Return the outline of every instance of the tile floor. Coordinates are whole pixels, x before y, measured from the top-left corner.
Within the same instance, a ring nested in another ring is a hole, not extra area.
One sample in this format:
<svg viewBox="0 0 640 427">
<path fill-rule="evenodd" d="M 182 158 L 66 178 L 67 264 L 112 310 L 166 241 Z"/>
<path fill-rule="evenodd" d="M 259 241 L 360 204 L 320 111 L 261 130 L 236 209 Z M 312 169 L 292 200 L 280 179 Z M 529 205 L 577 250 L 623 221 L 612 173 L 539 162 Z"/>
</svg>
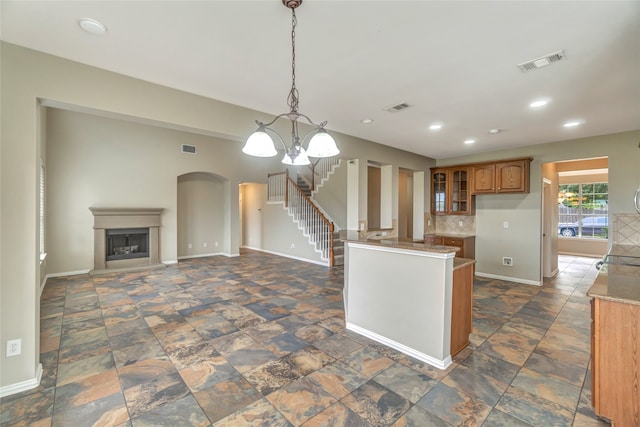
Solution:
<svg viewBox="0 0 640 427">
<path fill-rule="evenodd" d="M 82 275 L 48 280 L 41 303 L 41 360 L 44 372 L 39 388 L 3 398 L 0 404 L 0 426 L 251 426 L 448 426 L 452 425 L 515 426 L 594 426 L 607 424 L 595 418 L 590 405 L 590 378 L 589 301 L 585 294 L 595 275 L 595 259 L 561 256 L 558 276 L 539 287 L 476 278 L 474 292 L 474 330 L 469 347 L 457 355 L 451 367 L 443 372 L 344 329 L 342 295 L 343 271 L 251 251 L 243 251 L 239 258 L 214 257 L 190 260 L 158 270 L 93 277 Z"/>
</svg>

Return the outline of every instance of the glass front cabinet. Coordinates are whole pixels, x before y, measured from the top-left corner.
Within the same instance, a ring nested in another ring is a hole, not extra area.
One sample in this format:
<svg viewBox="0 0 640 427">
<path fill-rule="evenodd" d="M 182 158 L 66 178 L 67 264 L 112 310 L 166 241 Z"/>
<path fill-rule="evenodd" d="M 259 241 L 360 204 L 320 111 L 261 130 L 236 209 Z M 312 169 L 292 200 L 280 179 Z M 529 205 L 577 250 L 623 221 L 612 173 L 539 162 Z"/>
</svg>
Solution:
<svg viewBox="0 0 640 427">
<path fill-rule="evenodd" d="M 456 167 L 432 169 L 431 174 L 431 188 L 432 196 L 431 213 L 437 215 L 469 215 L 473 213 L 473 206 L 471 193 L 470 172 L 469 167 Z"/>
</svg>

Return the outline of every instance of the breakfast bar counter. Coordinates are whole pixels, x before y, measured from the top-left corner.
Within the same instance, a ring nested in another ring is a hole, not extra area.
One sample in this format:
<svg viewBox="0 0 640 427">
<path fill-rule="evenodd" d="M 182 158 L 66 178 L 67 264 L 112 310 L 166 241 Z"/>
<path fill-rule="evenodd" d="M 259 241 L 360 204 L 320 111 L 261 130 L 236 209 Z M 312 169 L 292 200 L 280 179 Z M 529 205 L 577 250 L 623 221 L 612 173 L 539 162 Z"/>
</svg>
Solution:
<svg viewBox="0 0 640 427">
<path fill-rule="evenodd" d="M 346 325 L 347 329 L 368 337 L 440 369 L 444 369 L 451 365 L 451 355 L 468 345 L 468 336 L 471 331 L 471 303 L 474 260 L 453 257 L 459 248 L 390 239 L 370 240 L 360 238 L 355 232 L 345 243 L 345 279 L 344 294 Z M 468 282 L 457 295 L 454 291 L 454 270 Z M 460 321 L 452 317 L 453 313 L 460 317 Z M 456 298 L 456 310 L 452 309 Z M 460 274 L 464 271 L 471 274 Z"/>
</svg>

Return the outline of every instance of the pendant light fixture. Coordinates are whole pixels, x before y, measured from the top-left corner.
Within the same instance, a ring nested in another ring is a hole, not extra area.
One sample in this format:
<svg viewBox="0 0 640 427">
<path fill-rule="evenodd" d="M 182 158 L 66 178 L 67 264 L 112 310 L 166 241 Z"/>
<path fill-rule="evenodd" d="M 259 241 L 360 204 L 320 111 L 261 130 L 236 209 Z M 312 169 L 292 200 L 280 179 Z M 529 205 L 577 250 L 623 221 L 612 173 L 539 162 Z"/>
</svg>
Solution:
<svg viewBox="0 0 640 427">
<path fill-rule="evenodd" d="M 310 163 L 309 157 L 329 157 L 337 155 L 339 151 L 333 138 L 325 129 L 326 121 L 319 124 L 312 122 L 310 118 L 298 111 L 299 95 L 296 85 L 295 62 L 295 33 L 297 21 L 295 11 L 297 7 L 301 5 L 302 0 L 282 0 L 283 5 L 292 11 L 292 29 L 291 33 L 292 51 L 292 85 L 287 100 L 290 111 L 276 116 L 271 122 L 266 123 L 256 120 L 258 128 L 247 140 L 242 150 L 246 154 L 261 157 L 270 157 L 275 156 L 277 152 L 271 135 L 275 135 L 281 142 L 285 152 L 282 163 L 289 165 L 306 165 Z M 291 121 L 291 144 L 288 148 L 283 138 L 274 130 L 270 126 L 283 116 Z M 297 121 L 302 117 L 314 128 L 300 139 Z M 303 145 L 309 137 L 309 141 L 306 151 Z"/>
</svg>

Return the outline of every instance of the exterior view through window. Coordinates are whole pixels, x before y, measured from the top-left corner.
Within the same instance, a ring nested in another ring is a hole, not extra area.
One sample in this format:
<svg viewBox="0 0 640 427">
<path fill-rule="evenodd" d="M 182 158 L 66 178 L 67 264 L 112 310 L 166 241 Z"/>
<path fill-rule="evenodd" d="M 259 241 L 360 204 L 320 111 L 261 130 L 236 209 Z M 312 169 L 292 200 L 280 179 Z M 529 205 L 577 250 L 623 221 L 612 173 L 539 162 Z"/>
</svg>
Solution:
<svg viewBox="0 0 640 427">
<path fill-rule="evenodd" d="M 558 201 L 559 205 L 558 210 L 559 215 L 558 232 L 560 236 L 569 238 L 574 237 L 597 239 L 607 239 L 609 227 L 608 220 L 608 183 L 576 184 L 564 184 L 559 186 Z"/>
</svg>

